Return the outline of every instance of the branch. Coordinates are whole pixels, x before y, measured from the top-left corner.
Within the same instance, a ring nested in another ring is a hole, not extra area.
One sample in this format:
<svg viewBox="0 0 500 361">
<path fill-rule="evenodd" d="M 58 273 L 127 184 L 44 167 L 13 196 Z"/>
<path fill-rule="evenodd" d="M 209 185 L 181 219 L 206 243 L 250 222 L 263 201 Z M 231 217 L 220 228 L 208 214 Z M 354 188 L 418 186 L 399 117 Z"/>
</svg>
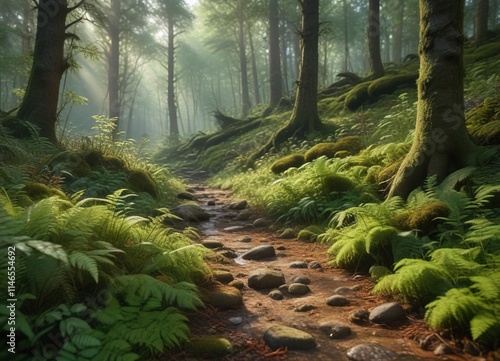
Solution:
<svg viewBox="0 0 500 361">
<path fill-rule="evenodd" d="M 77 23 L 81 22 L 86 17 L 82 16 L 66 25 L 65 28 L 65 30 L 74 25 Z"/>
<path fill-rule="evenodd" d="M 80 0 L 75 6 L 71 7 L 70 6 L 67 10 L 67 13 L 69 13 L 80 7 L 85 1 L 86 0 Z"/>
</svg>

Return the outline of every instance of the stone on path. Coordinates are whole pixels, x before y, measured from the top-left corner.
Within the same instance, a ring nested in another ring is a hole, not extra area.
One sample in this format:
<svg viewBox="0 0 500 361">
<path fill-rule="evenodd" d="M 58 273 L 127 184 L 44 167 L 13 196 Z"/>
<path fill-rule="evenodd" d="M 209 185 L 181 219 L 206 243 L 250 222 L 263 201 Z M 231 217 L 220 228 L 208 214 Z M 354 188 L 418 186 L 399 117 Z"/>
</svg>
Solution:
<svg viewBox="0 0 500 361">
<path fill-rule="evenodd" d="M 365 343 L 353 347 L 348 350 L 347 353 L 348 358 L 353 361 L 390 361 L 395 360 L 398 356 L 398 354 L 386 348 L 375 343 Z"/>
<path fill-rule="evenodd" d="M 282 272 L 277 270 L 269 269 L 263 268 L 265 269 L 258 269 L 254 271 L 249 275 L 248 280 L 248 287 L 258 290 L 276 288 L 285 283 L 285 278 Z"/>
<path fill-rule="evenodd" d="M 356 293 L 351 288 L 347 287 L 339 287 L 334 290 L 334 294 L 347 296 L 351 295 L 353 295 Z"/>
<path fill-rule="evenodd" d="M 331 339 L 344 339 L 348 337 L 352 334 L 352 331 L 350 327 L 346 325 L 334 322 L 324 322 L 319 325 L 319 329 L 323 332 L 327 334 Z"/>
<path fill-rule="evenodd" d="M 268 227 L 271 223 L 272 222 L 265 218 L 258 218 L 253 222 L 253 226 L 257 228 L 259 228 Z"/>
<path fill-rule="evenodd" d="M 252 240 L 252 238 L 250 237 L 245 237 L 241 239 L 240 238 L 239 242 L 246 243 L 250 243 Z"/>
<path fill-rule="evenodd" d="M 196 204 L 182 204 L 172 209 L 172 213 L 186 221 L 196 222 L 207 221 L 210 219 L 210 214 L 207 212 L 200 206 Z"/>
<path fill-rule="evenodd" d="M 229 281 L 228 286 L 234 287 L 240 290 L 242 290 L 244 287 L 244 283 L 242 281 L 238 280 L 234 280 L 230 282 Z"/>
<path fill-rule="evenodd" d="M 349 301 L 346 297 L 339 295 L 333 295 L 327 299 L 326 304 L 330 306 L 344 306 L 348 305 Z"/>
<path fill-rule="evenodd" d="M 307 312 L 316 308 L 314 305 L 308 304 L 302 304 L 298 306 L 293 310 L 296 312 Z"/>
<path fill-rule="evenodd" d="M 271 245 L 262 245 L 254 248 L 248 251 L 241 256 L 242 259 L 249 260 L 260 260 L 268 258 L 275 257 L 276 255 L 275 248 Z"/>
<path fill-rule="evenodd" d="M 263 338 L 267 345 L 274 350 L 287 347 L 290 350 L 308 350 L 316 347 L 316 342 L 313 336 L 306 332 L 289 327 L 280 325 L 274 325 L 265 332 Z"/>
<path fill-rule="evenodd" d="M 316 261 L 313 261 L 309 263 L 309 268 L 312 269 L 322 269 L 322 267 L 320 263 Z"/>
<path fill-rule="evenodd" d="M 303 284 L 308 285 L 312 282 L 310 280 L 307 276 L 301 275 L 303 276 L 298 276 L 294 277 L 291 281 L 293 283 L 299 283 Z"/>
<path fill-rule="evenodd" d="M 243 210 L 237 215 L 236 219 L 240 221 L 245 221 L 251 218 L 252 216 L 252 212 L 249 210 Z"/>
<path fill-rule="evenodd" d="M 365 309 L 360 308 L 354 310 L 349 313 L 348 320 L 353 323 L 358 324 L 362 324 L 368 321 L 369 317 L 369 312 Z"/>
<path fill-rule="evenodd" d="M 229 354 L 233 351 L 233 347 L 230 341 L 224 338 L 211 335 L 206 336 L 196 336 L 191 338 L 189 342 L 187 349 L 189 355 L 199 358 L 200 357 L 206 358 L 219 359 Z"/>
<path fill-rule="evenodd" d="M 197 200 L 197 197 L 193 194 L 189 192 L 182 192 L 178 194 L 177 193 L 177 198 L 180 199 L 195 201 Z"/>
<path fill-rule="evenodd" d="M 237 308 L 243 305 L 243 300 L 242 296 L 241 291 L 236 288 L 228 286 L 219 286 L 214 289 L 207 292 L 204 298 L 205 302 L 214 307 L 218 309 L 224 310 L 228 309 Z"/>
<path fill-rule="evenodd" d="M 296 232 L 292 229 L 290 228 L 288 228 L 284 230 L 279 236 L 280 239 L 293 239 L 297 237 L 297 236 Z"/>
<path fill-rule="evenodd" d="M 217 240 L 206 240 L 202 242 L 202 245 L 207 248 L 212 249 L 216 249 L 222 247 L 223 247 L 223 243 Z"/>
<path fill-rule="evenodd" d="M 232 317 L 227 320 L 233 325 L 236 326 L 240 324 L 244 321 L 242 317 Z"/>
<path fill-rule="evenodd" d="M 306 285 L 301 283 L 291 283 L 288 288 L 288 292 L 292 295 L 304 295 L 310 292 L 310 288 Z"/>
<path fill-rule="evenodd" d="M 244 226 L 231 226 L 223 229 L 226 232 L 236 232 L 241 231 L 246 229 L 246 227 Z"/>
<path fill-rule="evenodd" d="M 232 274 L 228 271 L 224 270 L 213 270 L 212 272 L 215 280 L 221 283 L 226 284 L 227 284 L 234 280 L 234 278 Z"/>
<path fill-rule="evenodd" d="M 207 202 L 207 206 L 214 206 L 216 205 L 216 201 L 214 200 L 210 200 Z"/>
<path fill-rule="evenodd" d="M 387 303 L 376 307 L 370 312 L 369 319 L 372 323 L 381 324 L 390 324 L 395 322 L 400 321 L 406 318 L 405 312 L 403 308 L 400 303 L 396 302 L 390 302 L 392 303 Z"/>
<path fill-rule="evenodd" d="M 308 268 L 308 264 L 306 262 L 300 261 L 294 261 L 288 266 L 291 268 Z"/>
<path fill-rule="evenodd" d="M 247 208 L 248 204 L 249 203 L 245 200 L 239 200 L 241 201 L 234 202 L 229 205 L 229 209 L 234 210 L 243 210 L 243 209 Z"/>
<path fill-rule="evenodd" d="M 275 300 L 282 300 L 284 297 L 283 293 L 280 290 L 276 289 L 272 291 L 267 295 L 272 299 Z"/>
</svg>

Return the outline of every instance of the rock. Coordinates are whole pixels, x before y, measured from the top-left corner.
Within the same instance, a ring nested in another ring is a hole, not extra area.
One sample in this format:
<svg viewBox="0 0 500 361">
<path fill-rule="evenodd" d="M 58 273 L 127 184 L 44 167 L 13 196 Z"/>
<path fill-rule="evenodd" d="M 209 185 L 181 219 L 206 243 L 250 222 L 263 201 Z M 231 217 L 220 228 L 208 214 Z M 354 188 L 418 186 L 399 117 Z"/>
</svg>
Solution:
<svg viewBox="0 0 500 361">
<path fill-rule="evenodd" d="M 227 284 L 234 280 L 234 279 L 233 275 L 229 272 L 224 270 L 214 270 L 213 273 L 214 279 L 219 282 L 225 284 Z"/>
<path fill-rule="evenodd" d="M 236 232 L 244 230 L 247 227 L 241 226 L 229 226 L 231 227 L 227 227 L 223 229 L 226 232 Z"/>
<path fill-rule="evenodd" d="M 277 270 L 269 269 L 257 269 L 250 274 L 248 278 L 248 287 L 258 290 L 265 289 L 276 288 L 285 283 L 285 278 L 282 272 Z"/>
<path fill-rule="evenodd" d="M 196 204 L 182 204 L 172 209 L 172 213 L 177 216 L 181 218 L 185 221 L 195 222 L 208 221 L 210 218 L 210 214 L 205 211 L 202 207 Z"/>
<path fill-rule="evenodd" d="M 334 292 L 335 294 L 340 295 L 345 295 L 343 296 L 349 295 L 353 295 L 356 293 L 353 290 L 347 287 L 339 287 L 334 290 Z"/>
<path fill-rule="evenodd" d="M 206 240 L 202 242 L 202 245 L 207 248 L 211 249 L 215 249 L 223 247 L 223 243 L 217 240 Z"/>
<path fill-rule="evenodd" d="M 288 288 L 288 292 L 293 295 L 304 295 L 310 292 L 310 288 L 306 285 L 299 283 L 291 283 Z"/>
<path fill-rule="evenodd" d="M 253 222 L 253 226 L 257 228 L 259 228 L 268 227 L 271 223 L 272 222 L 265 218 L 258 218 Z"/>
<path fill-rule="evenodd" d="M 395 360 L 398 356 L 398 354 L 386 348 L 375 343 L 366 343 L 355 346 L 351 348 L 347 351 L 347 355 L 350 360 L 357 361 L 390 361 Z"/>
<path fill-rule="evenodd" d="M 241 256 L 242 259 L 249 260 L 260 260 L 268 258 L 275 257 L 276 253 L 274 247 L 271 245 L 262 245 L 254 248 L 248 251 Z"/>
<path fill-rule="evenodd" d="M 370 313 L 365 309 L 356 309 L 350 312 L 348 318 L 349 321 L 356 324 L 362 324 L 368 321 Z"/>
<path fill-rule="evenodd" d="M 349 326 L 338 323 L 332 322 L 324 322 L 319 325 L 319 329 L 323 332 L 327 334 L 331 339 L 344 339 L 348 337 L 352 334 L 352 330 Z"/>
<path fill-rule="evenodd" d="M 216 201 L 214 200 L 210 200 L 207 202 L 207 206 L 214 206 L 216 205 Z"/>
<path fill-rule="evenodd" d="M 250 243 L 252 240 L 252 238 L 248 237 L 244 237 L 246 238 L 241 238 L 243 239 L 239 240 L 239 242 L 246 243 Z"/>
<path fill-rule="evenodd" d="M 311 283 L 310 279 L 306 276 L 297 276 L 293 278 L 291 282 L 294 283 L 299 283 L 303 284 L 308 285 Z"/>
<path fill-rule="evenodd" d="M 228 286 L 219 286 L 214 289 L 209 291 L 205 295 L 205 302 L 214 307 L 218 309 L 224 310 L 228 309 L 237 308 L 243 305 L 243 300 L 241 292 L 236 288 Z"/>
<path fill-rule="evenodd" d="M 272 291 L 267 295 L 272 299 L 275 300 L 282 300 L 284 297 L 283 293 L 280 290 L 276 289 Z"/>
<path fill-rule="evenodd" d="M 216 336 L 198 336 L 196 337 L 192 337 L 187 348 L 188 354 L 197 358 L 201 357 L 206 358 L 220 359 L 229 354 L 233 351 L 233 347 L 230 341 L 227 340 L 227 339 Z"/>
<path fill-rule="evenodd" d="M 290 350 L 308 350 L 316 347 L 316 342 L 313 336 L 306 332 L 285 326 L 278 325 L 274 325 L 265 332 L 263 338 L 267 345 L 274 350 L 280 348 L 287 348 Z"/>
<path fill-rule="evenodd" d="M 245 200 L 239 200 L 241 201 L 234 202 L 229 205 L 229 209 L 236 210 L 242 210 L 246 208 L 247 208 L 248 204 L 249 203 Z"/>
<path fill-rule="evenodd" d="M 320 263 L 316 261 L 313 261 L 309 263 L 309 268 L 312 269 L 322 269 L 322 267 Z"/>
<path fill-rule="evenodd" d="M 177 198 L 180 199 L 195 201 L 197 200 L 197 197 L 193 194 L 189 192 L 182 192 L 178 194 L 177 193 Z"/>
<path fill-rule="evenodd" d="M 222 251 L 218 252 L 219 254 L 230 259 L 234 259 L 238 257 L 238 255 L 232 250 L 227 249 L 223 250 L 220 250 Z"/>
<path fill-rule="evenodd" d="M 316 308 L 315 306 L 308 304 L 304 304 L 300 305 L 293 310 L 296 312 L 307 312 Z"/>
<path fill-rule="evenodd" d="M 288 292 L 288 290 L 289 284 L 283 284 L 278 287 L 278 288 L 283 294 L 287 294 Z"/>
<path fill-rule="evenodd" d="M 294 261 L 288 266 L 291 268 L 308 268 L 308 264 L 306 262 L 300 261 Z"/>
<path fill-rule="evenodd" d="M 327 299 L 326 304 L 330 306 L 344 306 L 348 305 L 349 302 L 347 298 L 343 296 L 339 295 L 333 295 Z"/>
<path fill-rule="evenodd" d="M 370 313 L 369 318 L 370 322 L 378 324 L 390 324 L 395 322 L 400 321 L 406 318 L 405 312 L 402 306 L 397 302 L 388 303 L 375 307 Z"/>
<path fill-rule="evenodd" d="M 242 290 L 244 287 L 244 283 L 242 281 L 238 280 L 234 280 L 230 282 L 229 281 L 228 286 L 234 287 L 240 290 Z"/>
<path fill-rule="evenodd" d="M 235 326 L 240 324 L 243 323 L 243 318 L 241 317 L 232 317 L 227 320 L 231 323 L 230 324 Z"/>
<path fill-rule="evenodd" d="M 286 250 L 286 247 L 282 246 L 279 246 L 275 249 L 282 251 Z"/>
<path fill-rule="evenodd" d="M 252 216 L 252 212 L 248 210 L 243 210 L 237 215 L 236 219 L 240 221 L 244 221 L 250 219 Z"/>
<path fill-rule="evenodd" d="M 290 228 L 286 228 L 279 236 L 279 238 L 284 239 L 293 239 L 297 237 L 297 236 L 296 232 L 292 229 Z"/>
<path fill-rule="evenodd" d="M 444 344 L 440 344 L 433 350 L 434 355 L 438 356 L 442 356 L 453 353 L 452 352 L 452 350 L 448 345 Z"/>
</svg>

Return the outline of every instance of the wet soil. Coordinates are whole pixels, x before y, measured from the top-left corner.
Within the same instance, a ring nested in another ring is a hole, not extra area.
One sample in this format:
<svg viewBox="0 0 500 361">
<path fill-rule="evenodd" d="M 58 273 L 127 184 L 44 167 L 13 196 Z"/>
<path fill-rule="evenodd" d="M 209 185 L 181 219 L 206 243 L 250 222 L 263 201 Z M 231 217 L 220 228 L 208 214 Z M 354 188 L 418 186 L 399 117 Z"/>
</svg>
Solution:
<svg viewBox="0 0 500 361">
<path fill-rule="evenodd" d="M 202 179 L 188 179 L 190 189 L 194 192 L 200 205 L 212 215 L 210 221 L 190 225 L 197 228 L 203 240 L 218 240 L 224 245 L 223 250 L 233 250 L 238 256 L 259 245 L 273 245 L 276 250 L 276 257 L 260 261 L 251 261 L 218 257 L 210 263 L 212 269 L 229 270 L 235 279 L 243 282 L 245 286 L 242 291 L 244 304 L 241 308 L 222 311 L 209 308 L 191 317 L 190 326 L 193 335 L 217 335 L 230 340 L 234 346 L 234 351 L 222 360 L 348 360 L 346 353 L 349 348 L 367 342 L 374 342 L 402 355 L 401 361 L 409 355 L 416 356 L 411 360 L 486 360 L 466 354 L 452 343 L 429 331 L 420 315 L 408 310 L 406 320 L 391 326 L 377 325 L 369 323 L 357 324 L 349 322 L 349 313 L 358 308 L 370 310 L 379 305 L 393 300 L 380 297 L 371 293 L 374 284 L 368 275 L 354 274 L 344 270 L 328 267 L 326 253 L 328 245 L 280 239 L 278 233 L 268 228 L 255 228 L 251 222 L 260 215 L 254 213 L 251 220 L 237 221 L 238 211 L 230 210 L 228 206 L 234 200 L 230 192 L 206 187 Z M 306 275 L 311 281 L 309 285 L 311 292 L 303 296 L 285 295 L 283 300 L 273 300 L 267 294 L 272 290 L 257 291 L 248 287 L 247 278 L 253 270 L 267 267 L 278 269 L 284 273 L 287 283 L 296 276 Z M 262 338 L 265 331 L 270 327 L 277 324 L 293 327 L 309 333 L 315 337 L 318 347 L 311 351 L 273 351 L 265 345 Z M 342 340 L 334 340 L 318 329 L 318 325 L 325 321 L 342 323 L 352 328 L 352 336 Z M 348 298 L 348 306 L 338 307 L 327 306 L 326 301 L 338 287 L 350 287 L 354 292 Z M 321 269 L 291 268 L 290 264 L 296 261 L 309 262 L 316 261 L 321 265 Z M 435 356 L 432 350 L 442 342 L 450 346 L 452 354 Z M 183 352 L 168 357 L 173 360 L 194 360 Z M 305 304 L 315 306 L 311 311 L 297 313 L 296 308 Z M 244 320 L 240 325 L 232 325 L 229 318 L 240 317 Z M 236 231 L 228 231 L 224 229 L 235 226 L 244 226 Z"/>
</svg>

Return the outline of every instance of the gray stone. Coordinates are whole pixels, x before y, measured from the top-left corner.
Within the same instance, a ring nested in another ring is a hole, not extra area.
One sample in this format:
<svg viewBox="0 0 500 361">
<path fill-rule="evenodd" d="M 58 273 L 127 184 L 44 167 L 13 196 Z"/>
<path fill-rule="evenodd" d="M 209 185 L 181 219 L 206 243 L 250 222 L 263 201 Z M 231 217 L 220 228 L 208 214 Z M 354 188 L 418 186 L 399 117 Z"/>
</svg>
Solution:
<svg viewBox="0 0 500 361">
<path fill-rule="evenodd" d="M 250 274 L 248 278 L 248 287 L 258 290 L 265 289 L 276 288 L 285 283 L 285 278 L 282 272 L 277 270 L 269 269 L 257 269 Z"/>
<path fill-rule="evenodd" d="M 229 281 L 228 286 L 234 287 L 240 290 L 242 290 L 244 287 L 244 283 L 242 281 L 238 280 L 234 280 L 230 282 Z"/>
<path fill-rule="evenodd" d="M 291 268 L 308 268 L 308 264 L 306 262 L 300 261 L 294 261 L 288 266 Z"/>
<path fill-rule="evenodd" d="M 207 202 L 207 206 L 214 206 L 216 205 L 216 201 L 214 200 L 210 200 Z"/>
<path fill-rule="evenodd" d="M 289 284 L 283 284 L 278 287 L 278 288 L 283 294 L 287 294 L 288 292 L 288 290 Z"/>
<path fill-rule="evenodd" d="M 250 243 L 252 240 L 253 239 L 249 237 L 245 237 L 240 240 L 239 241 L 239 242 L 246 243 Z"/>
<path fill-rule="evenodd" d="M 219 254 L 230 259 L 234 259 L 238 257 L 238 255 L 232 250 L 227 249 L 223 250 L 220 250 L 222 251 L 218 252 Z"/>
<path fill-rule="evenodd" d="M 195 201 L 197 200 L 197 197 L 193 194 L 189 192 L 182 192 L 178 194 L 177 193 L 177 198 L 180 199 Z"/>
<path fill-rule="evenodd" d="M 297 236 L 296 232 L 292 229 L 290 228 L 286 228 L 279 236 L 279 238 L 284 239 L 293 239 L 297 237 Z"/>
<path fill-rule="evenodd" d="M 390 324 L 395 322 L 400 321 L 406 318 L 405 312 L 403 308 L 400 303 L 396 302 L 390 302 L 392 303 L 387 303 L 376 307 L 370 312 L 369 319 L 372 323 L 381 324 Z"/>
<path fill-rule="evenodd" d="M 226 232 L 236 232 L 244 230 L 247 227 L 241 226 L 229 226 L 231 227 L 227 227 L 223 229 Z"/>
<path fill-rule="evenodd" d="M 248 251 L 242 255 L 242 259 L 249 260 L 260 260 L 268 258 L 275 257 L 276 255 L 275 248 L 271 245 L 262 245 L 254 248 Z"/>
<path fill-rule="evenodd" d="M 250 219 L 252 216 L 252 212 L 248 210 L 243 210 L 237 215 L 236 219 L 240 221 L 244 221 Z"/>
<path fill-rule="evenodd" d="M 306 332 L 285 326 L 278 325 L 274 325 L 265 332 L 263 338 L 266 343 L 271 349 L 275 350 L 279 348 L 287 348 L 290 350 L 308 350 L 316 347 L 316 342 L 313 336 Z"/>
<path fill-rule="evenodd" d="M 316 308 L 316 307 L 310 304 L 304 304 L 300 305 L 293 310 L 296 312 L 307 312 Z"/>
<path fill-rule="evenodd" d="M 229 205 L 229 208 L 233 210 L 242 210 L 246 208 L 248 206 L 248 202 L 245 200 L 239 200 L 241 201 L 234 202 Z"/>
<path fill-rule="evenodd" d="M 286 247 L 284 246 L 278 246 L 276 249 L 281 251 L 286 250 Z"/>
<path fill-rule="evenodd" d="M 339 295 L 343 295 L 345 296 L 350 295 L 354 295 L 355 293 L 353 290 L 347 287 L 339 287 L 334 290 L 335 295 L 336 294 Z"/>
<path fill-rule="evenodd" d="M 186 221 L 196 222 L 207 221 L 210 219 L 210 214 L 207 212 L 200 206 L 196 204 L 182 204 L 172 209 L 172 213 Z"/>
<path fill-rule="evenodd" d="M 347 353 L 348 358 L 353 361 L 390 361 L 395 360 L 398 356 L 398 354 L 386 348 L 375 343 L 365 343 L 353 347 L 348 350 Z"/>
<path fill-rule="evenodd" d="M 221 283 L 226 284 L 227 284 L 234 280 L 234 279 L 233 275 L 229 272 L 224 270 L 213 270 L 213 275 L 215 280 Z"/>
<path fill-rule="evenodd" d="M 326 304 L 330 306 L 344 306 L 348 305 L 349 301 L 346 297 L 339 295 L 333 295 L 327 299 Z"/>
<path fill-rule="evenodd" d="M 322 267 L 320 263 L 316 261 L 313 261 L 309 263 L 309 268 L 312 269 L 322 269 Z"/>
<path fill-rule="evenodd" d="M 272 299 L 275 300 L 282 300 L 284 297 L 283 293 L 280 290 L 276 289 L 272 291 L 267 295 Z"/>
<path fill-rule="evenodd" d="M 241 292 L 236 288 L 228 286 L 219 286 L 214 289 L 209 291 L 205 295 L 205 302 L 214 307 L 223 310 L 228 309 L 237 308 L 243 305 L 243 300 Z"/>
<path fill-rule="evenodd" d="M 327 334 L 331 339 L 344 339 L 348 337 L 352 334 L 352 331 L 350 327 L 346 325 L 338 323 L 332 322 L 324 322 L 319 325 L 319 329 L 323 332 Z"/>
<path fill-rule="evenodd" d="M 216 249 L 222 247 L 223 247 L 223 243 L 217 240 L 206 240 L 202 242 L 202 245 L 207 248 L 212 249 Z"/>
<path fill-rule="evenodd" d="M 307 285 L 299 283 L 291 283 L 288 288 L 288 292 L 293 295 L 304 295 L 310 292 L 310 288 Z"/>
<path fill-rule="evenodd" d="M 294 283 L 299 283 L 303 284 L 308 285 L 311 283 L 310 279 L 306 276 L 302 275 L 303 276 L 297 276 L 293 278 L 291 282 Z"/>
<path fill-rule="evenodd" d="M 227 320 L 231 323 L 230 324 L 235 326 L 240 324 L 243 323 L 243 318 L 241 317 L 232 317 Z"/>
<path fill-rule="evenodd" d="M 349 313 L 348 320 L 353 323 L 358 324 L 362 324 L 368 321 L 369 316 L 369 312 L 365 309 L 360 308 L 354 310 Z"/>
<path fill-rule="evenodd" d="M 268 227 L 271 223 L 272 222 L 265 218 L 258 218 L 253 222 L 253 226 L 257 228 L 259 228 Z"/>
</svg>

